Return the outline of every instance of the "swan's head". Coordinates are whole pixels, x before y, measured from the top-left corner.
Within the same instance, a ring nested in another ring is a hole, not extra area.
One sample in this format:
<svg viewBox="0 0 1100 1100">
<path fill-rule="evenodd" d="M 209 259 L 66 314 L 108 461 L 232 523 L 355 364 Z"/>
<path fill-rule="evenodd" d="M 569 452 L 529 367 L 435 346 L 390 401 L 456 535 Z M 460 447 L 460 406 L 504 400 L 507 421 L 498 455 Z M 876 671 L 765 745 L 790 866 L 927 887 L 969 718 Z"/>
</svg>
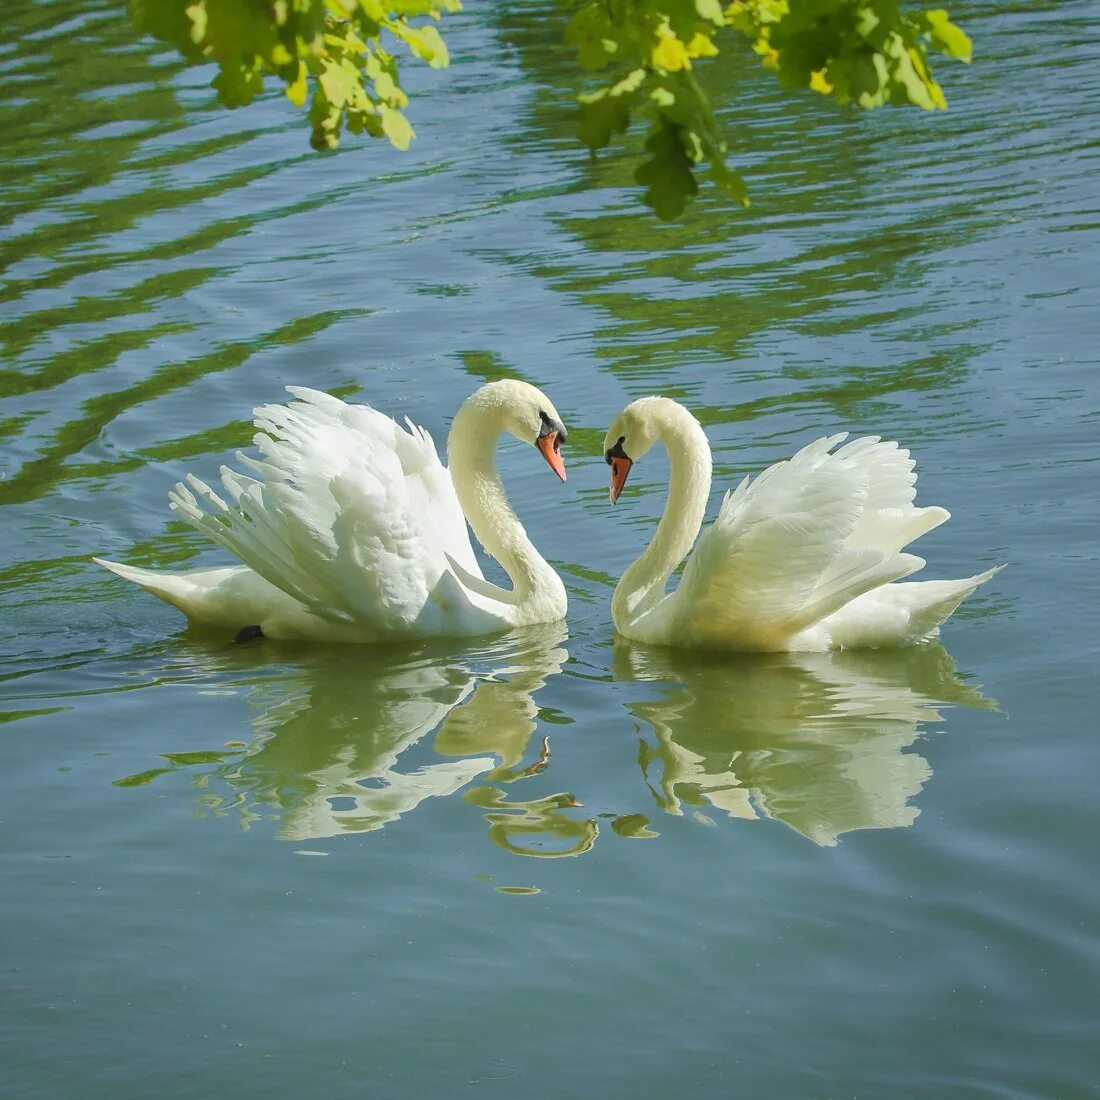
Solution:
<svg viewBox="0 0 1100 1100">
<path fill-rule="evenodd" d="M 541 390 L 523 381 L 512 379 L 504 379 L 484 385 L 474 397 L 487 406 L 494 408 L 500 428 L 525 443 L 535 446 L 561 481 L 566 481 L 566 472 L 560 446 L 567 441 L 568 433 L 554 405 Z"/>
<path fill-rule="evenodd" d="M 609 498 L 612 504 L 618 500 L 633 464 L 647 453 L 657 440 L 665 411 L 664 406 L 674 404 L 667 399 L 658 397 L 643 397 L 625 406 L 608 431 L 604 443 L 605 460 L 611 469 Z"/>
</svg>

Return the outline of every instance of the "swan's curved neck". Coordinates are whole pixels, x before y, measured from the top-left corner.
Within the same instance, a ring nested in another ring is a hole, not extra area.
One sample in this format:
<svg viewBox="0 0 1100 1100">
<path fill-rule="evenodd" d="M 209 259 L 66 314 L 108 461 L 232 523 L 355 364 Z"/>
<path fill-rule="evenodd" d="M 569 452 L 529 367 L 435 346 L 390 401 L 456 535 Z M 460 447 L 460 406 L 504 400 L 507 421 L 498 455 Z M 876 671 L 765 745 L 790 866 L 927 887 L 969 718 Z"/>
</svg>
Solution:
<svg viewBox="0 0 1100 1100">
<path fill-rule="evenodd" d="M 670 483 L 665 509 L 654 536 L 644 552 L 624 573 L 615 590 L 612 601 L 612 616 L 617 625 L 622 625 L 640 616 L 663 598 L 668 578 L 691 549 L 702 522 L 709 494 L 712 468 L 710 448 L 701 425 L 685 408 L 671 401 L 663 402 L 651 415 L 651 428 L 656 441 L 665 446 L 670 462 Z"/>
<path fill-rule="evenodd" d="M 458 499 L 468 522 L 479 542 L 502 566 L 513 585 L 512 600 L 518 604 L 560 595 L 564 601 L 564 587 L 556 573 L 537 551 L 509 503 L 496 466 L 495 454 L 500 436 L 504 430 L 504 409 L 497 402 L 483 399 L 479 390 L 462 405 L 453 422 L 447 445 L 449 467 Z"/>
</svg>

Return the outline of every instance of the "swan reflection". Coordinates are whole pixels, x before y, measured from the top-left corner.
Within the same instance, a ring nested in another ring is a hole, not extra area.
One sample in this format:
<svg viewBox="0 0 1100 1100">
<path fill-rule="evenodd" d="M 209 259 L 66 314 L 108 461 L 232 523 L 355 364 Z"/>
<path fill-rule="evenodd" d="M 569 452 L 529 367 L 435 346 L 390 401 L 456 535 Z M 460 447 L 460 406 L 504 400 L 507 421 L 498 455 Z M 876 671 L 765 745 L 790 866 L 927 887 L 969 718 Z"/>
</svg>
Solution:
<svg viewBox="0 0 1100 1100">
<path fill-rule="evenodd" d="M 170 765 L 117 781 L 124 786 L 140 785 L 182 765 L 215 764 L 214 772 L 197 775 L 199 811 L 221 816 L 235 811 L 244 826 L 274 810 L 279 816 L 278 837 L 292 841 L 313 840 L 381 828 L 409 813 L 427 799 L 451 795 L 480 777 L 503 783 L 542 771 L 549 757 L 549 741 L 544 737 L 531 765 L 523 766 L 539 712 L 533 696 L 566 661 L 564 624 L 514 633 L 455 658 L 436 645 L 402 653 L 313 652 L 291 673 L 254 684 L 248 702 L 261 713 L 251 721 L 251 735 L 231 751 L 163 755 Z M 417 744 L 434 732 L 434 755 Z"/>
<path fill-rule="evenodd" d="M 512 853 L 543 858 L 579 856 L 591 850 L 601 834 L 596 818 L 608 819 L 611 836 L 650 839 L 660 833 L 650 818 L 652 802 L 669 814 L 718 812 L 732 818 L 780 820 L 819 845 L 832 845 L 847 831 L 909 826 L 920 812 L 913 802 L 932 773 L 927 761 L 911 747 L 927 726 L 941 721 L 941 705 L 995 706 L 962 681 L 942 645 L 927 645 L 906 650 L 800 654 L 712 655 L 644 647 L 618 639 L 611 650 L 611 680 L 605 666 L 584 679 L 591 689 L 621 699 L 643 735 L 637 755 L 621 741 L 624 731 L 604 727 L 598 740 L 572 737 L 561 760 L 553 757 L 553 729 L 571 719 L 539 706 L 535 698 L 567 660 L 564 625 L 519 632 L 458 654 L 437 644 L 399 653 L 320 650 L 294 654 L 294 666 L 271 665 L 278 649 L 199 651 L 201 680 L 221 685 L 213 694 L 237 694 L 244 682 L 253 716 L 241 741 L 217 737 L 217 750 L 161 754 L 165 765 L 116 782 L 136 787 L 183 768 L 193 774 L 199 813 L 237 817 L 243 825 L 276 817 L 280 839 L 298 842 L 382 829 L 431 799 L 458 795 L 484 818 L 491 842 Z M 608 796 L 618 785 L 590 764 L 595 749 L 615 754 L 631 772 L 640 765 L 644 803 Z"/>
<path fill-rule="evenodd" d="M 927 760 L 908 749 L 928 724 L 942 721 L 938 706 L 996 707 L 959 679 L 949 654 L 938 643 L 891 651 L 854 651 L 814 654 L 703 655 L 616 642 L 613 661 L 616 680 L 662 682 L 660 697 L 627 706 L 649 732 L 641 741 L 638 763 L 657 805 L 670 814 L 682 814 L 685 806 L 710 806 L 733 818 L 780 820 L 819 845 L 834 845 L 842 834 L 856 830 L 911 826 L 920 811 L 912 802 L 932 773 Z"/>
<path fill-rule="evenodd" d="M 564 811 L 583 807 L 571 794 L 561 793 L 524 801 L 513 801 L 499 788 L 483 786 L 472 789 L 467 795 L 467 801 L 489 812 L 484 815 L 489 824 L 489 838 L 498 846 L 514 854 L 543 858 L 578 856 L 592 849 L 600 833 L 594 818 L 574 818 Z M 525 842 L 519 843 L 516 837 L 522 837 Z"/>
</svg>

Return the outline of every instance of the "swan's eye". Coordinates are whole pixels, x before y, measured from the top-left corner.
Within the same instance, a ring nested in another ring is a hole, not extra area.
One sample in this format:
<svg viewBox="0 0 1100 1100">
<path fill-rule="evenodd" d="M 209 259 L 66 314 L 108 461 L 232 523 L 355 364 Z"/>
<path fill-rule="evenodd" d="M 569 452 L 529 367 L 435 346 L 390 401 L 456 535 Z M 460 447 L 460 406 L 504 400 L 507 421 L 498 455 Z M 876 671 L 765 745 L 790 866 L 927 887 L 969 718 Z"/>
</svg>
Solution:
<svg viewBox="0 0 1100 1100">
<path fill-rule="evenodd" d="M 538 438 L 556 435 L 553 444 L 555 452 L 560 451 L 560 444 L 568 441 L 568 434 L 563 424 L 547 415 L 543 410 L 539 414 L 541 422 Z"/>
<path fill-rule="evenodd" d="M 625 440 L 625 436 L 620 436 L 613 448 L 609 449 L 605 452 L 605 461 L 610 466 L 614 458 L 629 458 L 623 448 Z"/>
</svg>

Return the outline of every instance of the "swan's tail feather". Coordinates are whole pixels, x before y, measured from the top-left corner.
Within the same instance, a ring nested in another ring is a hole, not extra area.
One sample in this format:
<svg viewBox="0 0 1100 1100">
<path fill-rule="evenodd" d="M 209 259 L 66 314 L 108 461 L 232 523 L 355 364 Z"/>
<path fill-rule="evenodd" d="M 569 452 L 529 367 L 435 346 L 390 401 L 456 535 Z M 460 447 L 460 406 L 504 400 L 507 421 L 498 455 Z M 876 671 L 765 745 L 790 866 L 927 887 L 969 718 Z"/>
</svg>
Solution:
<svg viewBox="0 0 1100 1100">
<path fill-rule="evenodd" d="M 884 553 L 878 549 L 845 552 L 823 576 L 791 625 L 791 633 L 803 629 L 838 611 L 866 593 L 884 589 L 889 584 L 924 568 L 925 560 L 915 555 L 900 553 Z"/>
<path fill-rule="evenodd" d="M 122 578 L 135 584 L 182 611 L 186 614 L 191 603 L 195 587 L 194 583 L 184 575 L 157 572 L 93 557 L 92 561 Z"/>
<path fill-rule="evenodd" d="M 915 582 L 895 587 L 906 591 L 897 594 L 902 596 L 904 605 L 909 612 L 909 641 L 917 641 L 933 635 L 967 597 L 1005 567 L 1000 565 L 968 578 L 955 580 Z"/>
<path fill-rule="evenodd" d="M 298 601 L 308 605 L 314 597 L 292 581 L 295 575 L 288 556 L 290 552 L 261 502 L 259 507 L 250 507 L 251 499 L 257 492 L 257 482 L 242 487 L 238 502 L 240 512 L 230 512 L 224 501 L 200 480 L 189 475 L 190 488 L 180 481 L 169 494 L 169 507 L 188 523 L 239 559 L 248 563 L 255 571 Z M 240 529 L 231 521 L 250 522 L 258 532 L 253 538 L 244 538 Z M 195 493 L 213 510 L 208 512 L 201 507 Z M 233 496 L 238 486 L 230 486 L 226 489 Z M 176 605 L 186 612 L 186 608 L 177 602 Z M 269 490 L 274 494 L 278 485 Z M 292 518 L 288 507 L 287 518 Z"/>
<path fill-rule="evenodd" d="M 841 648 L 856 648 L 909 645 L 934 637 L 940 627 L 975 589 L 993 577 L 1004 566 L 997 566 L 980 574 L 962 579 L 891 583 L 875 589 L 849 603 L 825 621 L 833 644 Z"/>
</svg>

